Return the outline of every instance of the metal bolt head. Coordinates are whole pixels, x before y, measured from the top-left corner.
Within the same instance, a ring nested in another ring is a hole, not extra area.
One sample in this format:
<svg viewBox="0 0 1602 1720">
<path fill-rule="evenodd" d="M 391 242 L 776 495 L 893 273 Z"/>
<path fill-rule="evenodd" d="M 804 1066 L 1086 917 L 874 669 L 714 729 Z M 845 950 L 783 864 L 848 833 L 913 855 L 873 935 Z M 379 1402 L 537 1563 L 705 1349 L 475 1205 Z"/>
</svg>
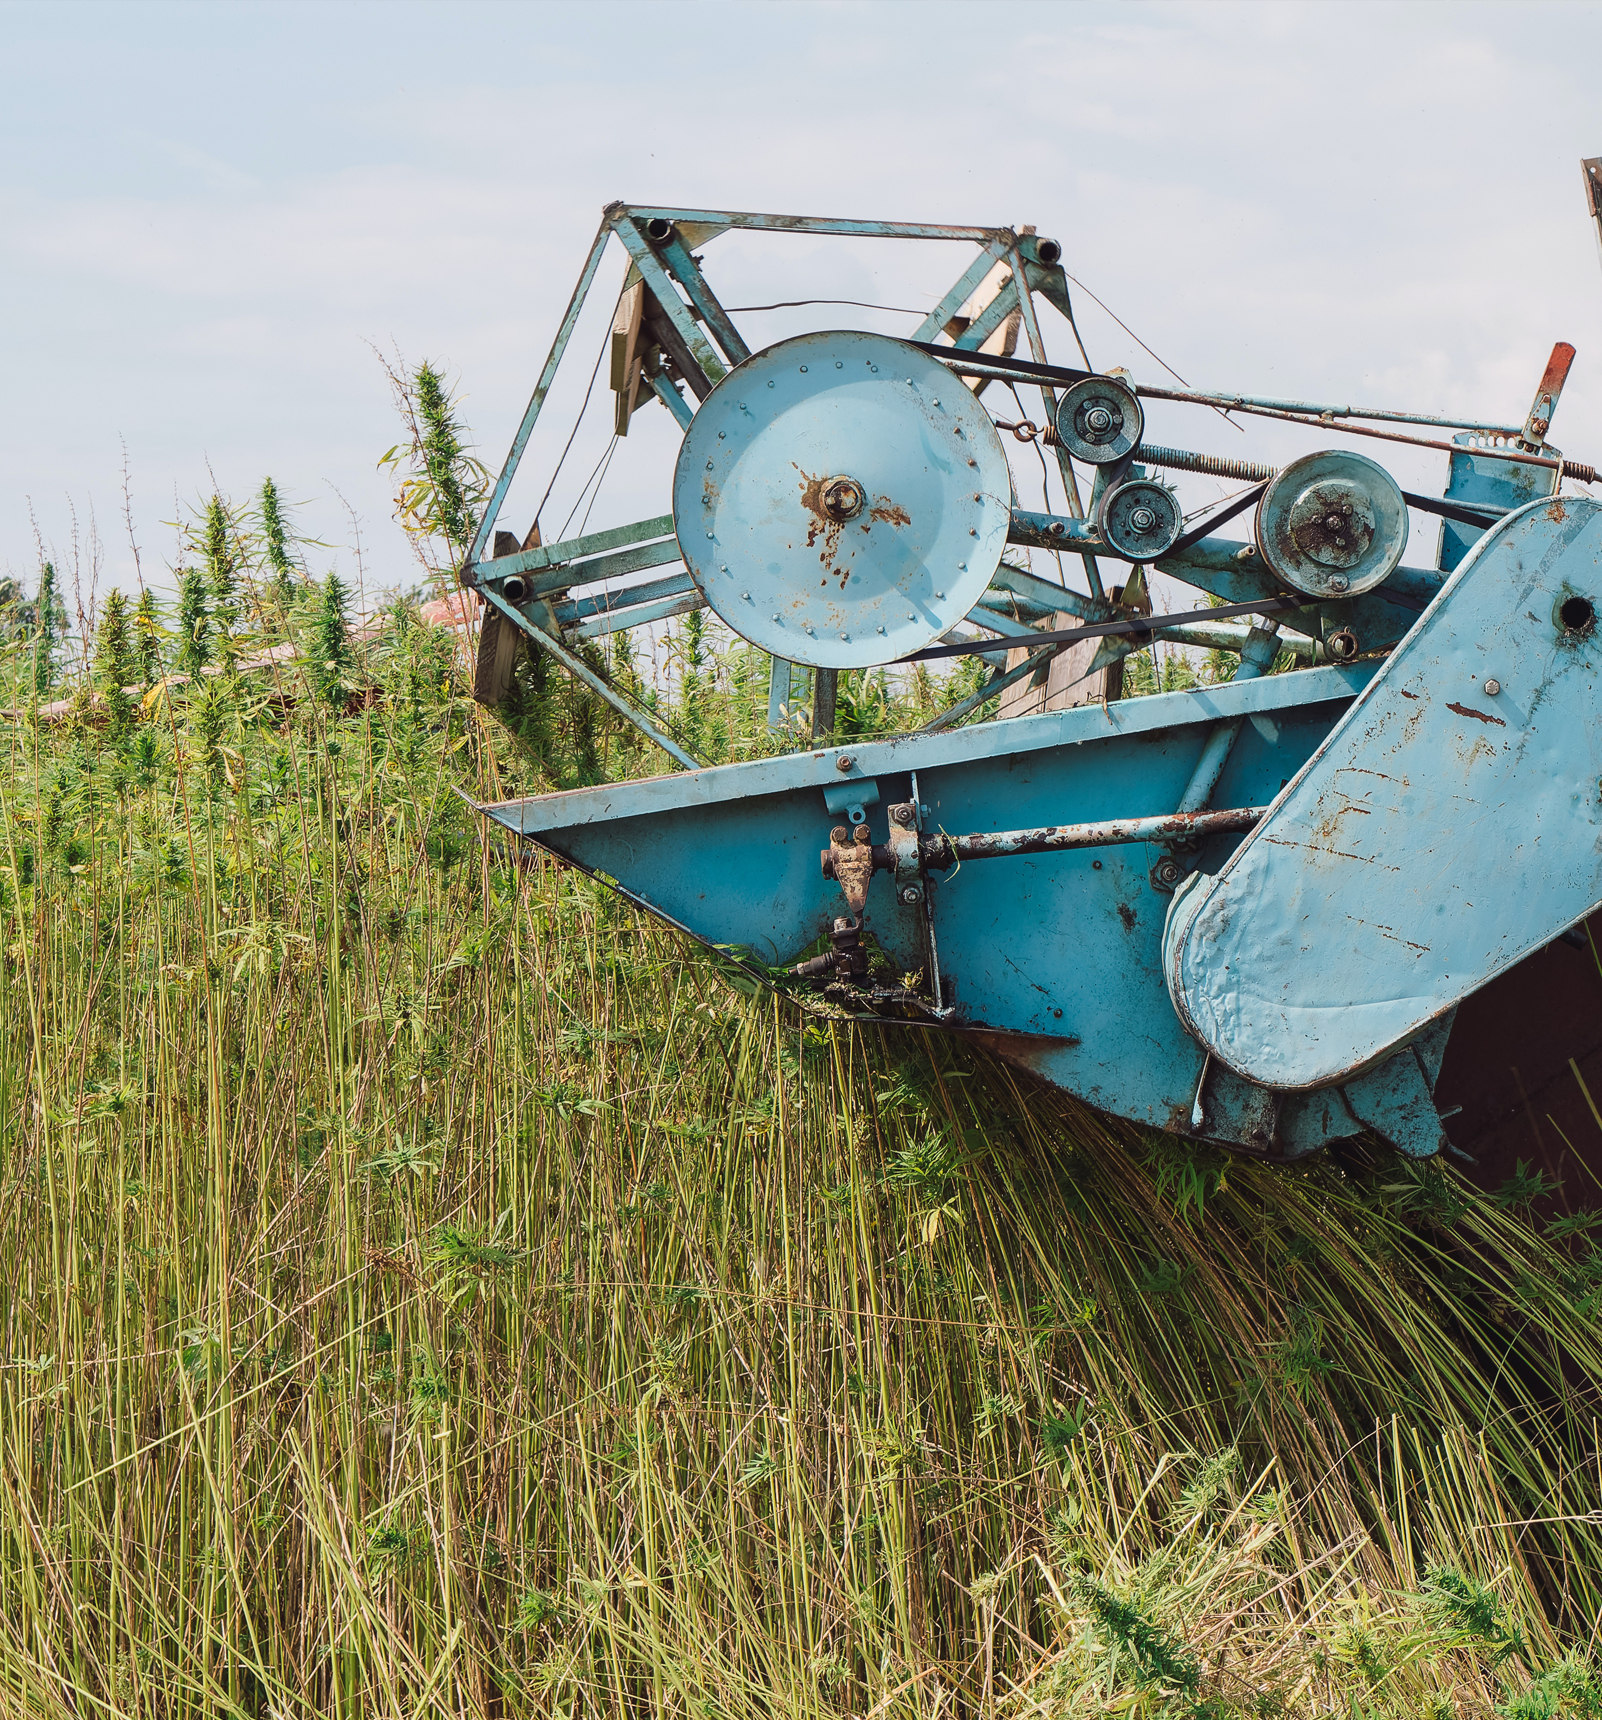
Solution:
<svg viewBox="0 0 1602 1720">
<path fill-rule="evenodd" d="M 853 518 L 862 511 L 866 501 L 866 495 L 862 486 L 854 479 L 844 476 L 831 478 L 822 488 L 821 499 L 824 510 L 831 519 L 843 522 Z"/>
<path fill-rule="evenodd" d="M 1104 406 L 1097 405 L 1091 408 L 1085 413 L 1085 425 L 1091 432 L 1099 434 L 1104 433 L 1112 427 L 1112 413 Z"/>
<path fill-rule="evenodd" d="M 1130 528 L 1138 534 L 1151 531 L 1157 522 L 1157 516 L 1151 508 L 1142 506 L 1133 510 L 1129 519 Z"/>
<path fill-rule="evenodd" d="M 914 819 L 914 809 L 908 802 L 895 805 L 891 809 L 890 816 L 895 823 L 904 827 L 913 825 Z"/>
<path fill-rule="evenodd" d="M 854 756 L 847 753 L 841 753 L 836 760 L 836 769 L 842 773 L 847 773 L 852 769 L 855 762 Z"/>
<path fill-rule="evenodd" d="M 1491 697 L 1495 697 L 1501 693 L 1501 684 L 1496 679 L 1492 678 L 1487 680 L 1484 685 L 1484 689 L 1486 694 Z"/>
<path fill-rule="evenodd" d="M 900 891 L 900 901 L 906 905 L 915 905 L 922 900 L 923 892 L 919 886 L 909 884 Z"/>
<path fill-rule="evenodd" d="M 1330 578 L 1329 585 L 1332 592 L 1343 593 L 1349 589 L 1349 581 L 1343 576 L 1336 575 Z"/>
<path fill-rule="evenodd" d="M 1178 862 L 1171 857 L 1166 857 L 1156 862 L 1151 871 L 1152 882 L 1160 889 L 1171 890 L 1176 887 L 1182 876 L 1182 871 Z"/>
</svg>

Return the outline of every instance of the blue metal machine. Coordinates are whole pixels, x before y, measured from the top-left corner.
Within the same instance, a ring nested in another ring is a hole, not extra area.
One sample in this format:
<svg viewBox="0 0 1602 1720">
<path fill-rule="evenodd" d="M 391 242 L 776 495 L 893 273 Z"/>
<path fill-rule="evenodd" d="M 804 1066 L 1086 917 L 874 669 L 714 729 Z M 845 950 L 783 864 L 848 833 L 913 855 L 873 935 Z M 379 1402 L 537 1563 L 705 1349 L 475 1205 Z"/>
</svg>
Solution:
<svg viewBox="0 0 1602 1720">
<path fill-rule="evenodd" d="M 1547 439 L 1574 348 L 1558 344 L 1526 419 L 1515 425 L 1154 386 L 1048 361 L 1039 309 L 1074 317 L 1058 245 L 1029 232 L 610 206 L 461 574 L 485 603 L 478 693 L 493 703 L 513 649 L 531 639 L 651 736 L 680 768 L 670 774 L 486 806 L 488 818 L 608 881 L 640 906 L 771 976 L 810 983 L 821 1010 L 959 1031 L 1119 1117 L 1267 1156 L 1294 1157 L 1366 1130 L 1419 1157 L 1447 1145 L 1432 1095 L 1458 1003 L 1602 903 L 1601 503 L 1561 493 L 1562 477 L 1596 478 Z M 551 544 L 494 529 L 513 477 L 611 239 L 630 260 L 611 339 L 617 432 L 658 400 L 682 428 L 669 514 Z M 709 285 L 698 250 L 737 230 L 970 242 L 974 261 L 905 339 L 848 329 L 803 335 L 752 353 Z M 812 672 L 813 745 L 707 769 L 575 651 L 576 642 L 704 606 L 772 658 L 770 722 L 789 725 L 796 670 Z M 965 654 L 992 665 L 982 687 L 913 735 L 843 744 L 831 733 L 839 672 Z M 1142 401 L 1269 416 L 1310 431 L 1308 452 L 1278 470 L 1146 442 Z M 1117 698 L 1116 664 L 1156 639 L 1229 651 L 1238 667 L 1224 683 L 1135 699 Z M 1409 494 L 1369 455 L 1325 446 L 1337 434 L 1441 450 L 1449 464 L 1443 496 Z M 1027 512 L 1018 502 L 1003 434 L 1054 459 L 1063 511 Z M 1243 490 L 1189 526 L 1164 472 L 1233 477 Z M 1143 593 L 1149 568 L 1197 589 L 1195 610 L 1154 619 Z M 1038 394 L 1041 425 L 993 418 L 982 396 L 992 382 Z M 1024 567 L 1017 547 L 1069 553 L 1083 568 L 1083 591 Z M 1406 557 L 1412 515 L 1440 520 L 1433 566 Z"/>
</svg>

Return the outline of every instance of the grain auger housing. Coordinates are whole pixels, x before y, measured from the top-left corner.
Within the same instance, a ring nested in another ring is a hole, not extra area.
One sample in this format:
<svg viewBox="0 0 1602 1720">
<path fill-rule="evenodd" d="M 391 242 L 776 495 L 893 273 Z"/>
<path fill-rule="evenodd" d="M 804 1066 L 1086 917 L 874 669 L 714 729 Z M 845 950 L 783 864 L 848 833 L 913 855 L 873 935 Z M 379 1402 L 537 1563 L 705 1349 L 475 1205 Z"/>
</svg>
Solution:
<svg viewBox="0 0 1602 1720">
<path fill-rule="evenodd" d="M 482 807 L 487 818 L 610 882 L 640 905 L 839 1015 L 909 1021 L 966 1034 L 1107 1111 L 1183 1135 L 1288 1158 L 1367 1130 L 1420 1157 L 1448 1144 L 1432 1093 L 1458 1004 L 1602 902 L 1601 505 L 1560 485 L 1596 476 L 1548 439 L 1574 349 L 1558 344 L 1525 419 L 1509 423 L 1214 392 L 1091 370 L 1078 341 L 1060 246 L 1025 229 L 931 226 L 612 205 L 607 211 L 461 576 L 484 602 L 479 695 L 492 703 L 524 641 L 549 654 L 658 743 L 674 767 L 665 774 Z M 627 270 L 608 339 L 614 436 L 649 410 L 673 437 L 669 512 L 548 542 L 496 529 L 519 464 L 609 247 Z M 841 326 L 752 348 L 714 290 L 716 245 L 749 234 L 964 245 L 972 261 L 925 315 L 897 334 Z M 710 768 L 610 680 L 581 642 L 703 607 L 769 657 L 772 754 Z M 985 660 L 984 680 L 914 734 L 842 740 L 833 717 L 839 675 L 968 655 Z M 1307 449 L 1279 468 L 1152 442 L 1145 421 L 1155 401 L 1200 444 L 1228 412 L 1300 426 Z M 1233 672 L 1183 691 L 1119 697 L 1123 660 L 1156 641 L 1226 653 Z M 1401 444 L 1438 451 L 1447 471 L 1441 495 L 1406 492 L 1377 457 Z M 1236 486 L 1201 509 L 1179 487 L 1200 475 Z M 1046 329 L 1076 363 L 1048 358 Z"/>
</svg>

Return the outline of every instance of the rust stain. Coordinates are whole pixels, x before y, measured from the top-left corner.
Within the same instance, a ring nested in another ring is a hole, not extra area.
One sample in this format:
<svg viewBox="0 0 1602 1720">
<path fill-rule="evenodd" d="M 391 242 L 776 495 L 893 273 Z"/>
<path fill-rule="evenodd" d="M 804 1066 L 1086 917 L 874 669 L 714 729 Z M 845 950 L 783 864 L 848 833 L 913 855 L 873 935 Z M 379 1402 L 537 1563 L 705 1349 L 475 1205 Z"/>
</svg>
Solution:
<svg viewBox="0 0 1602 1720">
<path fill-rule="evenodd" d="M 898 504 L 893 503 L 887 496 L 879 496 L 876 500 L 875 506 L 869 510 L 869 519 L 875 522 L 891 524 L 898 527 L 910 525 L 910 515 Z"/>
<path fill-rule="evenodd" d="M 1328 848 L 1336 834 L 1340 820 L 1349 813 L 1356 813 L 1366 816 L 1371 815 L 1371 809 L 1349 802 L 1328 812 L 1314 827 L 1313 835 L 1318 846 Z"/>
<path fill-rule="evenodd" d="M 822 492 L 830 480 L 828 474 L 813 476 L 794 466 L 799 473 L 802 504 L 811 516 L 806 542 L 807 548 L 817 548 L 821 535 L 822 547 L 819 557 L 823 567 L 823 576 L 819 584 L 826 587 L 830 577 L 836 577 L 843 592 L 850 576 L 850 569 L 838 564 L 841 535 L 847 523 L 831 517 L 825 505 Z"/>
<path fill-rule="evenodd" d="M 1447 708 L 1455 713 L 1497 726 L 1507 726 L 1502 719 L 1455 702 L 1449 702 Z"/>
<path fill-rule="evenodd" d="M 1566 521 L 1567 515 L 1565 507 L 1561 498 L 1554 497 L 1545 511 L 1546 518 L 1555 523 L 1562 523 Z"/>
<path fill-rule="evenodd" d="M 1136 926 L 1137 918 L 1135 911 L 1127 904 L 1120 902 L 1117 906 L 1117 912 L 1126 932 L 1132 932 Z"/>
<path fill-rule="evenodd" d="M 1418 701 L 1419 696 L 1403 689 L 1397 689 L 1401 696 L 1410 700 Z"/>
</svg>

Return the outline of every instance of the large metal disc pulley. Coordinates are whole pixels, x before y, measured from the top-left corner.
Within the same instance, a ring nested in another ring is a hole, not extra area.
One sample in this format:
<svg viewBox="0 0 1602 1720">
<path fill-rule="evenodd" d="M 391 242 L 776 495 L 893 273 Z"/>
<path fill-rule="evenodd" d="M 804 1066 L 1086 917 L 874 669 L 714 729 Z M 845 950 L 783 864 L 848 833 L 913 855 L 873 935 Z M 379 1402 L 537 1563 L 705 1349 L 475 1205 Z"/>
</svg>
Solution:
<svg viewBox="0 0 1602 1720">
<path fill-rule="evenodd" d="M 1328 451 L 1306 455 L 1283 468 L 1265 490 L 1257 512 L 1257 548 L 1268 568 L 1293 589 L 1326 600 L 1360 595 L 1381 584 L 1400 563 L 1409 532 L 1408 510 L 1399 486 L 1385 469 L 1363 455 L 1345 451 Z"/>
<path fill-rule="evenodd" d="M 711 609 L 741 637 L 783 659 L 818 668 L 849 669 L 880 665 L 930 644 L 966 615 L 988 586 L 1000 560 L 1011 516 L 1011 476 L 994 423 L 971 391 L 934 359 L 899 340 L 857 332 L 824 332 L 780 342 L 746 359 L 718 383 L 694 415 L 679 452 L 674 479 L 674 525 L 686 567 Z"/>
</svg>

